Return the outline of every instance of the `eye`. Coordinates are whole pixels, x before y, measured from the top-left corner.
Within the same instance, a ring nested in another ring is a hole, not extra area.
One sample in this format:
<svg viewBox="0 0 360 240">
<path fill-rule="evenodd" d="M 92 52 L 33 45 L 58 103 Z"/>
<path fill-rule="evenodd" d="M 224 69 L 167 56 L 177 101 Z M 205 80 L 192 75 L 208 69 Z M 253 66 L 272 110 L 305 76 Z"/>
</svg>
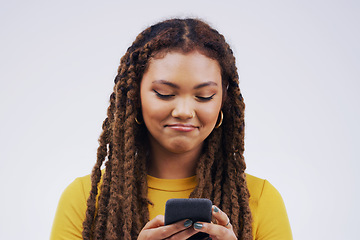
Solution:
<svg viewBox="0 0 360 240">
<path fill-rule="evenodd" d="M 215 94 L 212 95 L 208 97 L 206 97 L 196 96 L 196 98 L 200 101 L 204 101 L 202 102 L 210 101 L 212 98 L 213 100 L 213 98 Z"/>
<path fill-rule="evenodd" d="M 166 100 L 171 98 L 175 96 L 176 95 L 167 95 L 161 94 L 155 90 L 152 90 L 155 92 L 156 96 L 160 98 L 161 99 L 162 99 Z"/>
</svg>

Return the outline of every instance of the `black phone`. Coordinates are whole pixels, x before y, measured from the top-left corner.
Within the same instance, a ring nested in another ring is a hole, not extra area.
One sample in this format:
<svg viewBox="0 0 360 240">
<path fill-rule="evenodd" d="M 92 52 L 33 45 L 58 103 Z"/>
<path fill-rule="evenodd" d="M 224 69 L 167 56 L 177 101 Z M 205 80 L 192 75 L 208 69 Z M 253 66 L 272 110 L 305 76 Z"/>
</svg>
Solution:
<svg viewBox="0 0 360 240">
<path fill-rule="evenodd" d="M 170 199 L 166 202 L 165 209 L 165 225 L 167 225 L 178 222 L 178 221 L 186 219 L 190 219 L 194 223 L 198 221 L 205 222 L 211 222 L 212 214 L 212 204 L 211 200 L 202 198 L 190 198 L 186 199 L 182 198 L 173 198 L 175 199 Z M 200 232 L 187 239 L 191 240 L 200 239 L 205 239 L 210 235 Z"/>
</svg>

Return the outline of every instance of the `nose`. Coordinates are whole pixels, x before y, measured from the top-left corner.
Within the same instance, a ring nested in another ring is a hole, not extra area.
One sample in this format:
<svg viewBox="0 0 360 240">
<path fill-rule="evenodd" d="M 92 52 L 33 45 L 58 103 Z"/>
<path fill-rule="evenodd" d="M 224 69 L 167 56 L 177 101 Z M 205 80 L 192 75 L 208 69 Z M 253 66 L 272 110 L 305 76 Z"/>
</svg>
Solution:
<svg viewBox="0 0 360 240">
<path fill-rule="evenodd" d="M 172 117 L 180 119 L 190 119 L 194 117 L 195 117 L 195 112 L 193 107 L 191 103 L 192 102 L 187 99 L 179 99 L 176 103 L 173 110 L 172 111 L 171 116 L 172 114 Z"/>
</svg>

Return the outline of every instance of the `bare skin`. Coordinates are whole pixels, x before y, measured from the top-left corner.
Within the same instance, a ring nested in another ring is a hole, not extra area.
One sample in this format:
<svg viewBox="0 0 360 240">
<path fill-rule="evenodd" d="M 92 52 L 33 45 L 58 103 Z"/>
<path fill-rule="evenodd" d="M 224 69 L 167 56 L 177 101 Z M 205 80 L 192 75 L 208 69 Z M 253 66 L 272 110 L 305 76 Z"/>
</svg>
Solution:
<svg viewBox="0 0 360 240">
<path fill-rule="evenodd" d="M 146 224 L 140 233 L 138 237 L 138 240 L 142 239 L 143 240 L 167 239 L 176 240 L 180 240 L 186 239 L 198 232 L 190 226 L 187 227 L 183 225 L 186 221 L 187 220 L 183 220 L 174 224 L 164 226 L 164 216 L 162 215 L 158 215 L 153 219 Z"/>
<path fill-rule="evenodd" d="M 165 226 L 164 223 L 164 215 L 159 215 L 147 223 L 140 233 L 137 239 L 146 240 L 168 239 L 175 240 L 184 240 L 197 233 L 200 232 L 208 233 L 211 239 L 218 240 L 224 239 L 229 240 L 237 240 L 231 224 L 227 215 L 217 207 L 213 205 L 212 209 L 213 223 L 197 222 L 192 225 L 186 227 L 185 225 L 186 219 L 173 224 Z"/>
<path fill-rule="evenodd" d="M 216 240 L 226 239 L 229 240 L 233 240 L 237 239 L 232 226 L 227 215 L 217 207 L 213 205 L 212 217 L 213 215 L 213 222 L 216 222 L 216 224 L 212 223 L 200 222 L 195 223 L 194 228 L 197 231 L 207 233 L 210 235 L 211 239 Z M 200 228 L 195 228 L 195 226 L 203 226 Z"/>
<path fill-rule="evenodd" d="M 195 150 L 183 153 L 174 153 L 163 148 L 156 140 L 150 142 L 152 151 L 151 150 L 150 160 L 151 164 L 149 165 L 148 174 L 155 177 L 159 178 L 168 179 L 178 179 L 190 177 L 195 175 L 195 171 L 197 159 L 199 158 L 202 145 L 201 145 Z"/>
<path fill-rule="evenodd" d="M 142 113 L 145 124 L 149 132 L 150 152 L 150 162 L 148 172 L 152 176 L 160 178 L 185 178 L 195 175 L 195 168 L 202 148 L 203 142 L 213 130 L 219 115 L 221 109 L 222 99 L 222 89 L 221 70 L 219 64 L 214 60 L 195 51 L 191 53 L 185 54 L 177 52 L 171 52 L 160 58 L 151 59 L 148 69 L 144 74 L 141 83 L 140 90 Z"/>
<path fill-rule="evenodd" d="M 157 178 L 178 179 L 194 176 L 196 172 L 196 165 L 199 158 L 204 141 L 213 130 L 218 118 L 222 103 L 222 87 L 221 70 L 217 61 L 209 58 L 196 51 L 186 54 L 175 52 L 170 52 L 160 58 L 151 59 L 148 69 L 144 74 L 140 88 L 140 93 L 143 119 L 149 132 L 150 154 L 148 174 Z M 149 221 L 140 232 L 137 240 L 168 239 L 186 239 L 199 232 L 206 232 L 214 239 L 236 239 L 233 229 L 226 214 L 213 205 L 213 223 L 190 223 L 185 220 L 169 225 L 164 226 L 164 215 L 159 215 Z"/>
</svg>

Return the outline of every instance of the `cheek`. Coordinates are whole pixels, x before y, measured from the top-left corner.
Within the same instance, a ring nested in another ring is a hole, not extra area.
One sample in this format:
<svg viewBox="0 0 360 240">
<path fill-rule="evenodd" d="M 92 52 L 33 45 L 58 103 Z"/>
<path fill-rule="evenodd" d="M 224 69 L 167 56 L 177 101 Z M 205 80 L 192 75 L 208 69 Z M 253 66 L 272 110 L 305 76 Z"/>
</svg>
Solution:
<svg viewBox="0 0 360 240">
<path fill-rule="evenodd" d="M 205 125 L 205 124 L 210 125 L 215 125 L 217 121 L 221 106 L 221 104 L 212 104 L 211 106 L 203 107 L 202 108 L 198 110 L 198 117 L 201 122 Z"/>
<path fill-rule="evenodd" d="M 152 97 L 143 97 L 142 100 L 141 105 L 143 117 L 146 122 L 148 122 L 154 120 L 160 120 L 167 116 L 168 112 L 168 106 L 167 104 L 163 104 L 157 100 Z"/>
</svg>

